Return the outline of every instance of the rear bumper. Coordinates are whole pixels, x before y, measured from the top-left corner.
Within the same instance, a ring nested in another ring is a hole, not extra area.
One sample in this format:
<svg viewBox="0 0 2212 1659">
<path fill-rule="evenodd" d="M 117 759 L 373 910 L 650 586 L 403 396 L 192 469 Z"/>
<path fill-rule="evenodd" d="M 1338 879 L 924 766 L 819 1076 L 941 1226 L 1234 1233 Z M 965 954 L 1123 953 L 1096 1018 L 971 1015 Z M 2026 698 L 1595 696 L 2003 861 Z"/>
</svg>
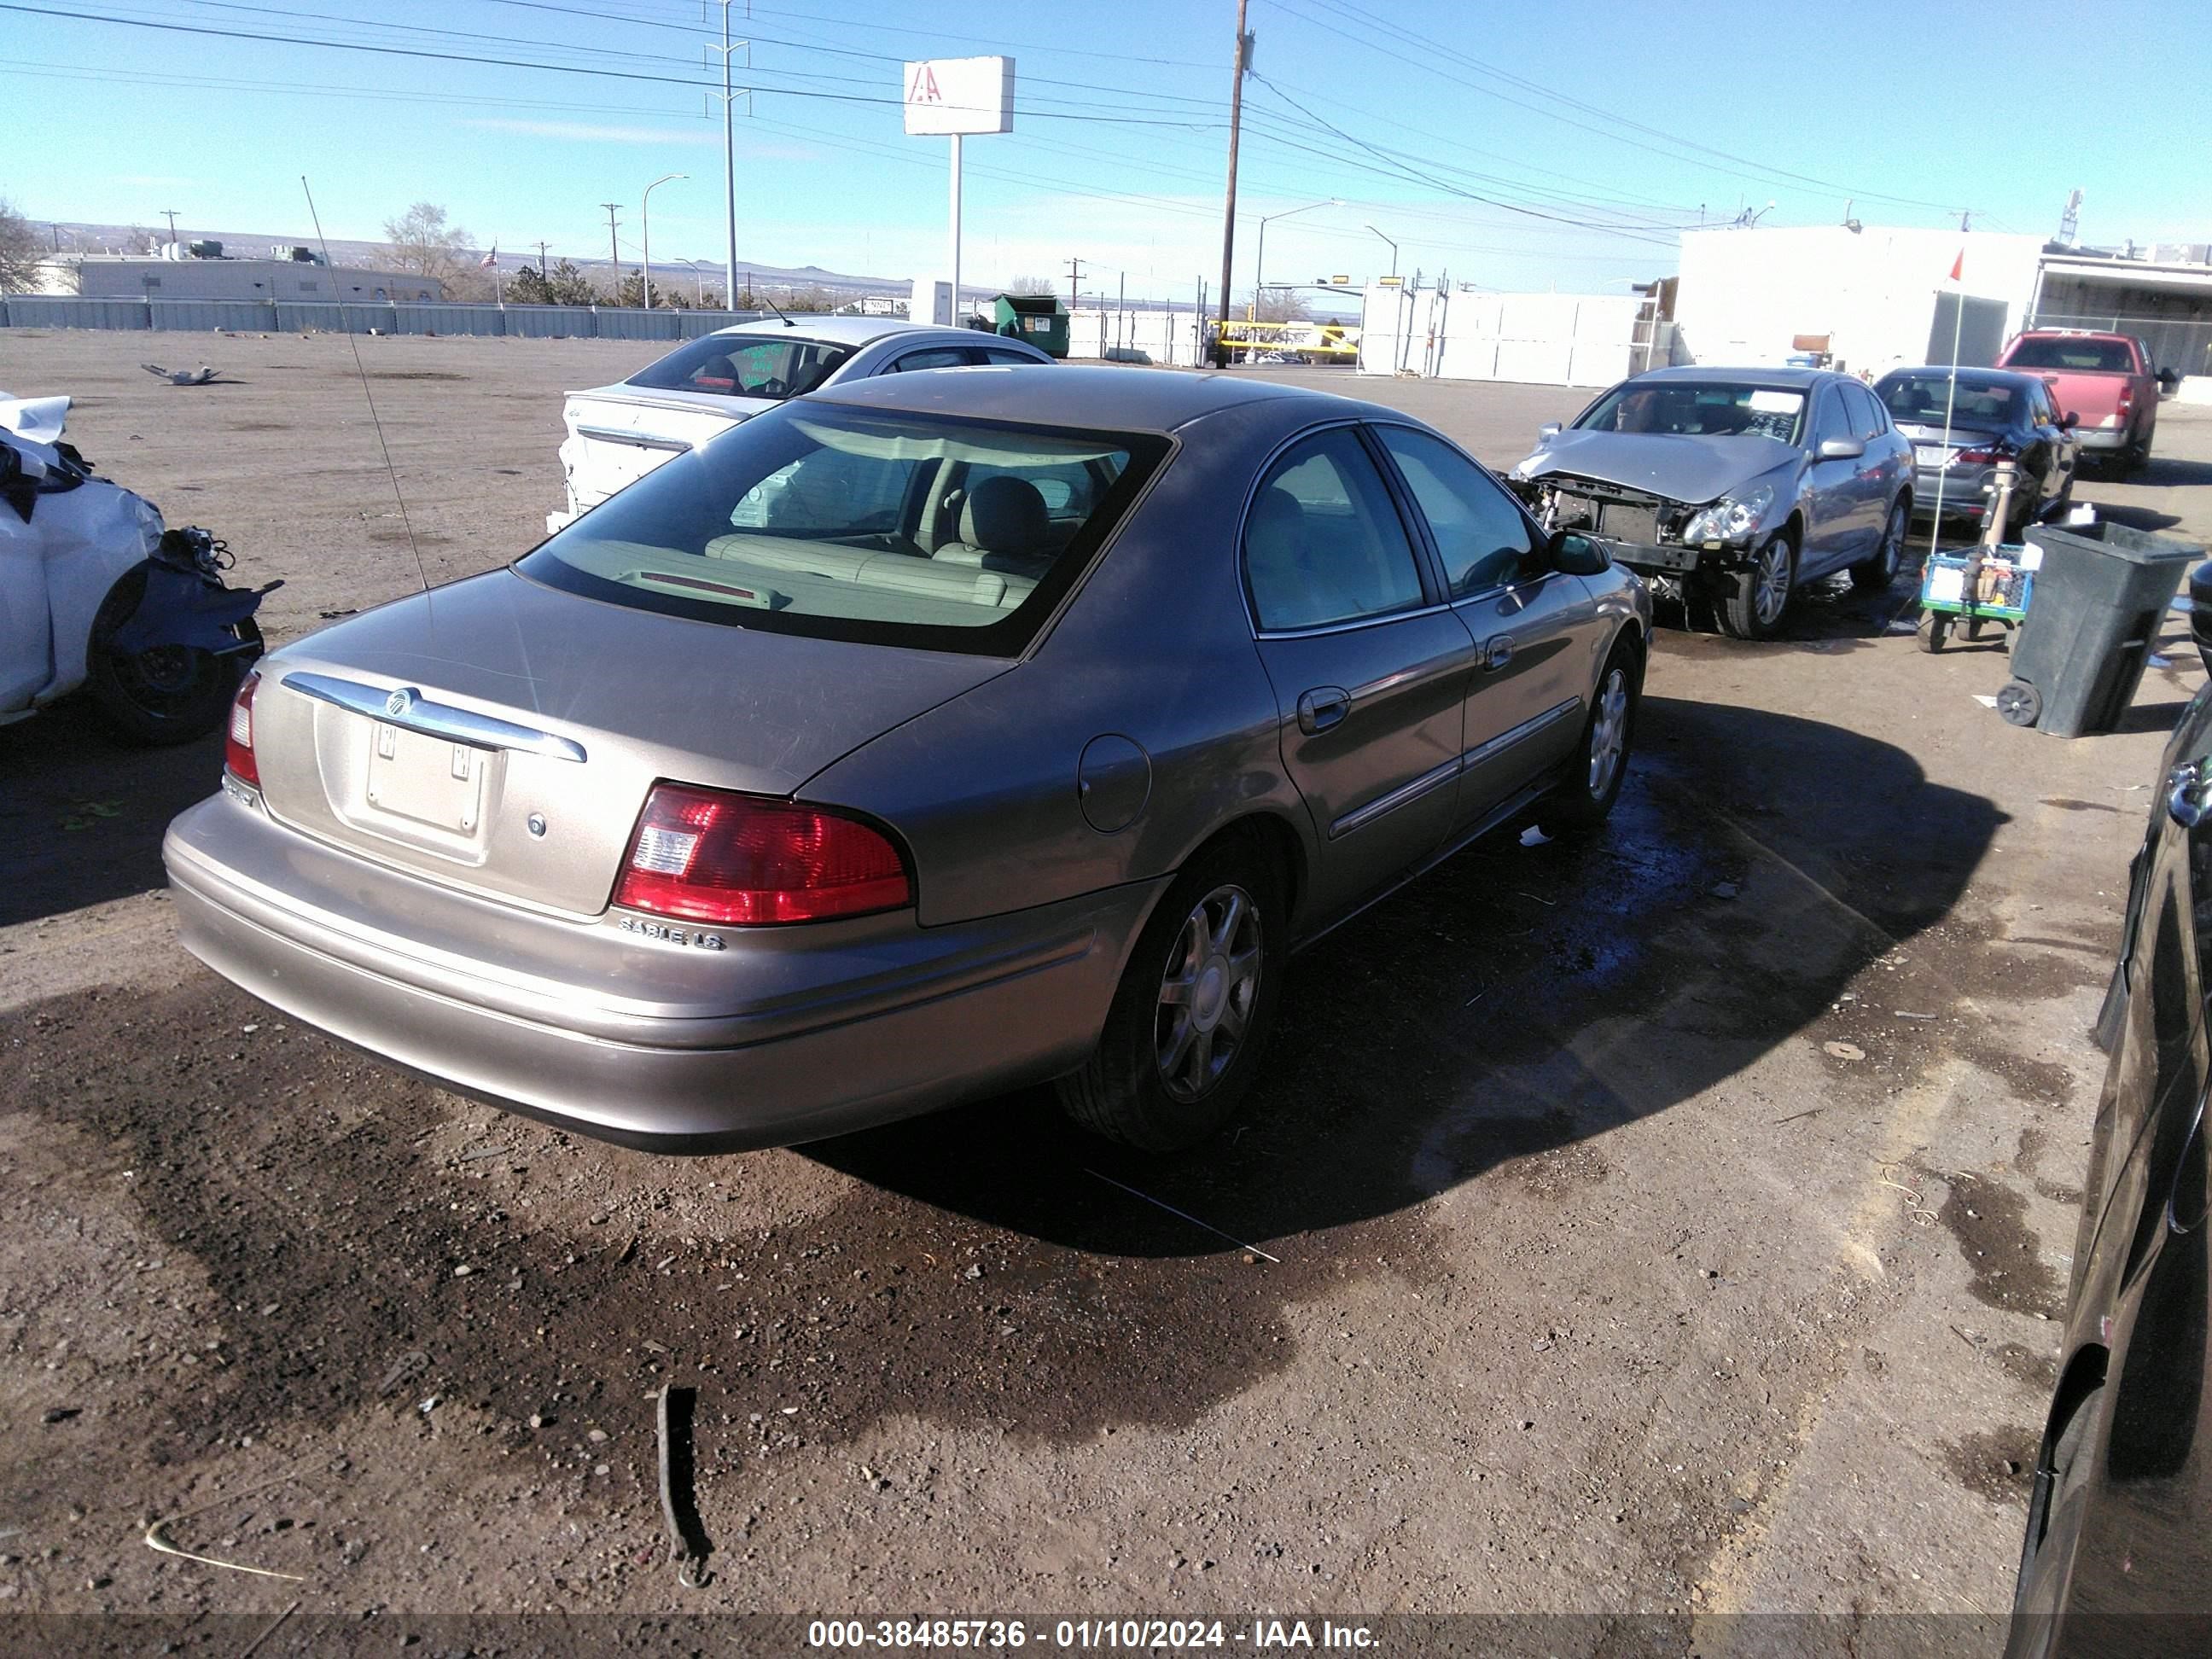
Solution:
<svg viewBox="0 0 2212 1659">
<path fill-rule="evenodd" d="M 2116 452 L 2125 448 L 2132 440 L 2131 429 L 2123 428 L 2076 428 L 2082 452 L 2095 453 Z"/>
<path fill-rule="evenodd" d="M 296 835 L 241 802 L 219 795 L 179 816 L 163 844 L 183 943 L 200 960 L 273 1007 L 441 1086 L 596 1137 L 658 1152 L 731 1151 L 811 1140 L 1046 1079 L 1079 1066 L 1094 1046 L 1127 951 L 1162 884 L 1146 884 L 986 921 L 923 929 L 907 915 L 792 930 L 724 929 L 728 948 L 711 954 L 641 940 L 638 977 L 699 976 L 680 1012 L 665 1000 L 613 995 L 608 986 L 514 972 L 512 908 L 498 906 L 502 950 L 477 963 L 386 930 L 428 885 Z M 439 891 L 441 909 L 464 913 L 483 902 Z M 550 942 L 585 924 L 543 918 Z"/>
<path fill-rule="evenodd" d="M 1990 499 L 1985 491 L 1993 471 L 1984 465 L 1964 469 L 1916 469 L 1913 489 L 1912 518 L 1924 522 L 1936 517 L 1940 490 L 1942 517 L 1979 520 L 1986 516 Z M 2034 479 L 2022 476 L 2021 487 L 2034 489 Z"/>
</svg>

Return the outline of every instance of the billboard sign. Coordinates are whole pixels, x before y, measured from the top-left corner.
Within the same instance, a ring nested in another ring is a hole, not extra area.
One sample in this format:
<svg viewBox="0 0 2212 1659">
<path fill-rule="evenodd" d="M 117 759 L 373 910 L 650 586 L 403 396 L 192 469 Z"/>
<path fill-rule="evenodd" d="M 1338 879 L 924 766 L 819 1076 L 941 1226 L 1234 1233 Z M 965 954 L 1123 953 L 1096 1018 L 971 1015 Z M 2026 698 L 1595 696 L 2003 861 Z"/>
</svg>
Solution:
<svg viewBox="0 0 2212 1659">
<path fill-rule="evenodd" d="M 1012 129 L 1015 79 L 1014 60 L 1007 56 L 910 61 L 904 64 L 903 97 L 906 132 L 909 135 L 967 135 L 1010 132 Z"/>
</svg>

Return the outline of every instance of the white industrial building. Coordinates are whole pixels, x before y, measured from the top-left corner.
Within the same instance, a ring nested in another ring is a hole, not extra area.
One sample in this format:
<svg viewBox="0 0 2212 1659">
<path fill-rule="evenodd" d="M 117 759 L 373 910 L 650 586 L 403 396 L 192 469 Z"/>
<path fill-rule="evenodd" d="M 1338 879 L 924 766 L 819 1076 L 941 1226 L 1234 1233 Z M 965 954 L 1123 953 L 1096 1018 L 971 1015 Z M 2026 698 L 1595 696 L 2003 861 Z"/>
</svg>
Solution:
<svg viewBox="0 0 2212 1659">
<path fill-rule="evenodd" d="M 37 292 L 88 298 L 379 303 L 441 301 L 443 285 L 434 279 L 392 270 L 328 265 L 284 249 L 280 258 L 195 256 L 181 251 L 157 255 L 77 254 L 46 260 L 36 268 Z"/>
<path fill-rule="evenodd" d="M 1469 287 L 1420 287 L 1378 283 L 1365 289 L 1358 368 L 1368 374 L 1603 387 L 1650 367 L 1650 301 L 1641 295 L 1595 295 L 1485 291 Z"/>
<path fill-rule="evenodd" d="M 2182 376 L 2204 375 L 2212 334 L 2212 270 L 2202 247 L 2151 251 L 2198 258 L 2155 258 L 2070 247 L 2038 236 L 1978 231 L 1838 226 L 1803 228 L 1730 228 L 1684 232 L 1674 314 L 1674 361 L 1773 366 L 1804 349 L 1825 349 L 1837 368 L 1878 374 L 1900 364 L 1953 362 L 1989 366 L 2011 336 L 2030 326 L 2100 329 L 2145 337 L 2158 366 Z"/>
<path fill-rule="evenodd" d="M 1683 232 L 1678 277 L 1626 295 L 1495 293 L 1462 286 L 1376 283 L 1365 289 L 1359 368 L 1365 373 L 1600 387 L 1668 362 L 1771 367 L 1810 353 L 1843 371 L 1877 375 L 1898 365 L 1950 362 L 1989 366 L 2014 334 L 2029 326 L 2111 331 L 2143 337 L 2157 367 L 2183 379 L 2182 398 L 2212 402 L 2212 247 L 2198 245 L 2114 252 L 2075 247 L 2030 234 L 1940 229 L 1844 226 L 1721 228 Z"/>
</svg>

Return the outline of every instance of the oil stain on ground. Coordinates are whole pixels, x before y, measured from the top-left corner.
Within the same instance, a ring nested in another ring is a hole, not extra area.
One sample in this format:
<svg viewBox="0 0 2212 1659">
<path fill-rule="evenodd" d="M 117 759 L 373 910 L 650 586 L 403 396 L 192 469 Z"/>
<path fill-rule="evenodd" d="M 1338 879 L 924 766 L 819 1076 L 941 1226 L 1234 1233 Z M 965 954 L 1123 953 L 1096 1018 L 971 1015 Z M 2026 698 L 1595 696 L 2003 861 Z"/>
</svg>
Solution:
<svg viewBox="0 0 2212 1659">
<path fill-rule="evenodd" d="M 1929 1180 L 1948 1182 L 1948 1190 L 1937 1217 L 1953 1237 L 1969 1270 L 1971 1294 L 1988 1306 L 2021 1313 L 2056 1315 L 2062 1289 L 2057 1277 L 2042 1261 L 2035 1236 L 2026 1222 L 2026 1201 L 2021 1195 L 1992 1182 L 1947 1176 L 1924 1169 L 1920 1173 Z"/>
</svg>

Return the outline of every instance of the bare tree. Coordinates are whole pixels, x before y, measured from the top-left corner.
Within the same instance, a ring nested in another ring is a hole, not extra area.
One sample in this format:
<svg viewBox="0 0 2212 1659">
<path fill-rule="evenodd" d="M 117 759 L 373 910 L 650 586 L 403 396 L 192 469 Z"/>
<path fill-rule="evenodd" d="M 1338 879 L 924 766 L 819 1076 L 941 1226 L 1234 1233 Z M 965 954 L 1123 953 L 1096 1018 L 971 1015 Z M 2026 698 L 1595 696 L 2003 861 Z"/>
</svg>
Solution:
<svg viewBox="0 0 2212 1659">
<path fill-rule="evenodd" d="M 385 222 L 384 231 L 390 245 L 381 259 L 387 268 L 443 282 L 453 282 L 475 268 L 470 233 L 459 227 L 448 225 L 446 210 L 429 202 L 416 202 L 402 215 Z"/>
<path fill-rule="evenodd" d="M 43 252 L 34 228 L 6 198 L 0 198 L 0 292 L 25 292 L 35 288 L 34 269 Z"/>
<path fill-rule="evenodd" d="M 134 227 L 124 240 L 124 252 L 133 256 L 145 256 L 154 254 L 157 250 L 156 239 L 151 232 L 143 227 Z"/>
<path fill-rule="evenodd" d="M 1056 292 L 1054 283 L 1048 278 L 1026 275 L 1015 277 L 1006 291 L 1012 295 L 1046 295 Z"/>
<path fill-rule="evenodd" d="M 1263 287 L 1255 291 L 1255 320 L 1271 322 L 1304 321 L 1311 316 L 1310 309 L 1305 296 L 1297 289 L 1279 287 Z"/>
</svg>

